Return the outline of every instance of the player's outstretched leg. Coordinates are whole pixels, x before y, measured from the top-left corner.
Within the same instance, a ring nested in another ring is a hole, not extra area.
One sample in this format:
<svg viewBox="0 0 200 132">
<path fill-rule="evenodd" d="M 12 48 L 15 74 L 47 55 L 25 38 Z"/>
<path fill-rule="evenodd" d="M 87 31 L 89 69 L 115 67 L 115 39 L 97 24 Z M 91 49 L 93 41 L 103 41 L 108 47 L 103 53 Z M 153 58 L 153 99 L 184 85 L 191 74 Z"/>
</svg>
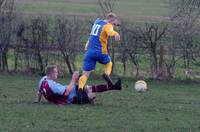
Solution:
<svg viewBox="0 0 200 132">
<path fill-rule="evenodd" d="M 95 85 L 90 86 L 90 87 L 93 93 L 94 92 L 103 92 L 111 90 L 121 90 L 121 79 L 120 81 L 118 80 L 116 84 L 111 87 L 110 88 L 107 84 Z"/>
</svg>

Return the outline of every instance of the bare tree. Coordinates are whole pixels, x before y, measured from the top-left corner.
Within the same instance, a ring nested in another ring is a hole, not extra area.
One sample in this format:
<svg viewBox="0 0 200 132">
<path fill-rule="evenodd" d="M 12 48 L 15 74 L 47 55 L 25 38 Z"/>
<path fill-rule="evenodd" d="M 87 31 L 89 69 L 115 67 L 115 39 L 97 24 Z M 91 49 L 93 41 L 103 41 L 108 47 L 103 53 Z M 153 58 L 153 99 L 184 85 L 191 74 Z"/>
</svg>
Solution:
<svg viewBox="0 0 200 132">
<path fill-rule="evenodd" d="M 167 31 L 166 34 L 166 38 L 165 36 L 164 40 L 166 43 L 165 42 L 166 57 L 164 58 L 164 62 L 166 69 L 166 78 L 169 80 L 173 80 L 171 79 L 175 78 L 175 70 L 177 61 L 181 59 L 181 58 L 180 54 L 178 57 L 177 48 L 177 43 L 176 39 L 175 39 L 173 34 L 176 34 L 176 32 L 174 32 L 174 30 L 173 26 L 169 26 Z"/>
<path fill-rule="evenodd" d="M 39 65 L 40 71 L 40 72 L 44 72 L 44 66 L 45 68 L 44 62 L 44 58 L 42 54 L 42 48 L 43 50 L 48 43 L 49 43 L 48 38 L 49 40 L 49 23 L 48 18 L 40 17 L 38 17 L 34 19 L 33 18 L 30 26 L 31 40 L 31 44 L 34 50 L 34 53 L 37 61 Z"/>
<path fill-rule="evenodd" d="M 121 37 L 121 41 L 125 42 L 123 44 L 123 46 L 119 47 L 118 46 L 119 51 L 120 55 L 119 53 L 119 58 L 123 64 L 123 74 L 125 75 L 127 72 L 127 64 L 126 64 L 129 58 L 128 57 L 127 49 L 129 49 L 128 46 L 129 40 L 128 42 L 129 38 L 128 40 L 129 37 L 128 36 L 127 29 L 124 25 L 123 27 L 124 23 L 124 21 L 121 27 L 121 31 L 120 29 L 121 33 L 121 34 L 125 34 Z"/>
<path fill-rule="evenodd" d="M 14 16 L 13 12 L 14 8 L 14 0 L 1 0 L 0 3 L 0 70 L 7 71 L 9 71 L 8 66 L 7 58 L 8 48 L 10 44 L 12 32 L 12 23 Z"/>
<path fill-rule="evenodd" d="M 192 13 L 197 15 L 198 17 L 200 14 L 200 1 L 198 0 L 173 0 L 175 1 L 171 1 L 171 5 L 175 8 L 175 15 L 173 17 L 177 18 L 178 17 L 182 17 L 182 18 L 186 16 L 184 15 L 190 14 Z"/>
<path fill-rule="evenodd" d="M 0 13 L 2 11 L 6 3 L 6 0 L 0 0 Z"/>
<path fill-rule="evenodd" d="M 105 17 L 106 14 L 110 12 L 114 12 L 114 10 L 117 0 L 97 0 L 97 4 L 99 5 L 101 14 Z"/>
<path fill-rule="evenodd" d="M 58 45 L 59 49 L 68 68 L 70 74 L 73 74 L 73 72 L 76 68 L 74 62 L 75 58 L 77 54 L 83 47 L 84 46 L 81 41 L 84 35 L 84 21 L 75 17 L 71 18 L 66 18 L 58 17 L 56 20 L 55 34 L 53 34 Z"/>
<path fill-rule="evenodd" d="M 196 41 L 199 35 L 199 26 L 200 6 L 200 1 L 198 0 L 176 0 L 172 2 L 172 7 L 174 7 L 174 15 L 172 15 L 173 28 L 172 32 L 171 32 L 176 42 L 176 47 L 179 47 L 179 50 L 183 60 L 183 64 L 185 69 L 184 74 L 185 72 L 185 77 L 188 78 L 189 76 L 190 66 L 192 61 L 196 59 L 193 59 L 198 57 L 196 56 L 194 57 L 195 54 L 193 53 L 196 53 L 200 46 L 200 42 Z"/>
<path fill-rule="evenodd" d="M 49 19 L 45 17 L 38 16 L 32 19 L 31 20 L 29 24 L 26 20 L 26 22 L 19 22 L 18 26 L 16 30 L 17 34 L 17 39 L 19 43 L 19 44 L 16 45 L 15 51 L 18 52 L 19 50 L 18 46 L 19 47 L 21 47 L 21 49 L 25 49 L 23 52 L 25 56 L 26 64 L 26 70 L 30 71 L 29 70 L 33 69 L 35 72 L 36 68 L 38 71 L 36 72 L 44 73 L 44 68 L 46 65 L 45 61 L 44 63 L 45 55 L 43 52 L 44 51 L 49 47 L 51 38 L 50 39 L 49 32 L 50 27 L 49 24 Z M 36 64 L 33 63 L 35 62 Z"/>
<path fill-rule="evenodd" d="M 126 65 L 126 61 L 129 60 L 133 63 L 135 67 L 133 67 L 133 72 L 135 68 L 136 70 L 135 78 L 136 76 L 136 79 L 139 75 L 139 56 L 142 50 L 144 54 L 146 50 L 146 49 L 143 44 L 141 40 L 141 37 L 137 28 L 134 28 L 133 25 L 124 21 L 123 21 L 121 26 L 121 30 L 120 30 L 123 35 L 121 38 L 123 43 L 123 45 L 120 45 L 120 54 L 124 67 L 124 71 L 125 73 Z"/>
<path fill-rule="evenodd" d="M 29 50 L 32 50 L 30 39 L 29 36 L 30 38 L 30 30 L 29 32 L 30 28 L 30 23 L 26 22 L 28 21 L 18 21 L 18 24 L 16 26 L 16 37 L 17 35 L 16 40 L 17 40 L 15 46 L 15 53 L 19 53 L 21 52 L 25 57 L 24 56 L 25 64 L 24 62 L 26 69 L 28 69 L 32 66 L 30 66 L 31 60 L 31 56 L 32 52 Z M 15 70 L 17 70 L 18 61 L 17 57 L 19 56 L 15 56 Z"/>
<path fill-rule="evenodd" d="M 163 37 L 165 34 L 167 27 L 168 26 L 164 25 L 161 26 L 157 24 L 146 24 L 145 28 L 143 30 L 141 27 L 140 31 L 144 45 L 145 43 L 147 47 L 150 55 L 151 65 L 150 67 L 151 71 L 151 77 L 159 79 L 160 77 L 158 76 L 162 75 L 163 70 L 162 68 L 163 62 L 163 58 L 161 58 L 163 53 L 160 53 L 159 58 L 160 56 L 160 63 L 158 59 L 158 54 L 159 48 L 161 45 L 161 41 Z"/>
<path fill-rule="evenodd" d="M 21 38 L 22 36 L 22 34 L 24 30 L 24 26 L 21 21 L 20 22 L 17 18 L 16 20 L 16 24 L 15 22 L 14 27 L 15 39 L 14 39 L 16 43 L 15 43 L 13 47 L 14 49 L 14 72 L 17 72 L 18 68 L 19 55 L 20 51 L 20 46 L 23 42 Z"/>
<path fill-rule="evenodd" d="M 174 25 L 172 30 L 171 33 L 173 36 L 174 43 L 176 44 L 176 52 L 179 53 L 179 54 L 183 60 L 183 64 L 185 71 L 184 70 L 185 76 L 187 79 L 189 76 L 190 67 L 193 60 L 195 61 L 197 57 L 196 55 L 198 55 L 195 53 L 198 53 L 200 48 L 200 42 L 198 42 L 199 32 L 198 26 L 196 26 L 188 21 L 183 23 L 182 24 L 178 23 Z"/>
</svg>

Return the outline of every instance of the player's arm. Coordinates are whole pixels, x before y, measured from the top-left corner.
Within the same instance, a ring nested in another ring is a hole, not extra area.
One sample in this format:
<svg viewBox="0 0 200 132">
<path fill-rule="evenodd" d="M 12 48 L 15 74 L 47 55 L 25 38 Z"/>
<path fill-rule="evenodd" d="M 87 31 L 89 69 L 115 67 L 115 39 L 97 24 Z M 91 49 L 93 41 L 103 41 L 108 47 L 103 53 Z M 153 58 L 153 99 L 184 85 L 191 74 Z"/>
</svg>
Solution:
<svg viewBox="0 0 200 132">
<path fill-rule="evenodd" d="M 108 36 L 115 37 L 115 41 L 120 41 L 120 37 L 119 33 L 114 30 L 112 25 L 111 24 L 107 24 L 106 26 L 105 24 L 105 30 Z"/>
<path fill-rule="evenodd" d="M 68 96 L 71 91 L 73 88 L 79 76 L 79 73 L 78 72 L 74 72 L 71 80 L 69 85 L 67 86 L 65 86 L 61 84 L 54 81 L 48 81 L 48 84 L 51 89 L 53 92 L 53 93 L 61 95 Z"/>
<path fill-rule="evenodd" d="M 69 94 L 72 90 L 75 84 L 78 79 L 79 75 L 79 72 L 77 71 L 75 71 L 72 76 L 72 78 L 66 90 L 65 91 L 64 95 L 66 96 L 70 95 Z"/>
</svg>

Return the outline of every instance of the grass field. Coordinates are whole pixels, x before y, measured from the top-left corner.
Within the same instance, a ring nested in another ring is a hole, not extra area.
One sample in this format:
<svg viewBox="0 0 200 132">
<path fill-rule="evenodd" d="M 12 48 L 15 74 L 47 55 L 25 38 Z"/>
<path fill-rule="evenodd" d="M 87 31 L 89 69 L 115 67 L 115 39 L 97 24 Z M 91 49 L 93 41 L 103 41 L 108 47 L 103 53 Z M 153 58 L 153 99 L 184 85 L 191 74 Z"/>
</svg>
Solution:
<svg viewBox="0 0 200 132">
<path fill-rule="evenodd" d="M 99 11 L 99 7 L 95 0 L 16 0 L 16 8 L 18 12 L 25 14 L 44 14 L 55 15 L 59 14 L 70 15 L 76 15 L 91 16 L 95 15 Z M 159 20 L 164 18 L 161 16 L 166 16 L 169 14 L 169 10 L 167 0 L 122 0 L 124 1 L 117 0 L 114 10 L 119 16 L 137 21 L 141 21 L 154 19 Z"/>
<path fill-rule="evenodd" d="M 129 86 L 123 88 L 121 92 L 116 91 L 98 94 L 97 99 L 94 105 L 86 105 L 82 106 L 76 105 L 63 106 L 57 105 L 51 105 L 45 102 L 38 104 L 34 104 L 33 102 L 39 77 L 16 76 L 6 75 L 0 75 L 0 131 L 5 132 L 9 131 L 22 132 L 56 132 L 64 132 L 68 131 L 73 132 L 103 132 L 101 131 L 108 132 L 200 132 L 200 100 L 199 102 L 200 94 L 200 89 L 198 83 L 187 81 L 183 82 L 179 81 L 173 82 L 166 82 L 148 81 L 148 86 L 149 90 L 145 93 L 138 93 L 134 91 L 133 86 L 134 81 L 129 79 L 123 80 L 123 84 Z M 93 81 L 91 77 L 90 83 L 102 83 L 101 79 Z M 61 79 L 60 82 L 64 83 L 65 79 Z M 66 82 L 70 82 L 68 78 Z"/>
</svg>

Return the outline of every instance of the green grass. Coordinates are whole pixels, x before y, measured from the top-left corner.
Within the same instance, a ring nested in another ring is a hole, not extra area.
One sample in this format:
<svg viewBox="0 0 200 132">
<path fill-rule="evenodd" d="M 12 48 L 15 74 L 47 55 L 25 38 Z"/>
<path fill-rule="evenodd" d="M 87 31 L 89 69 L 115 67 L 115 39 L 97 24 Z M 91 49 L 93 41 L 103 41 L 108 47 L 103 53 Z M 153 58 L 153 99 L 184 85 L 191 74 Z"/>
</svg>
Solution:
<svg viewBox="0 0 200 132">
<path fill-rule="evenodd" d="M 16 8 L 18 12 L 26 14 L 47 14 L 58 15 L 56 14 L 75 15 L 91 16 L 96 15 L 96 14 L 100 9 L 98 5 L 95 0 L 39 0 L 18 0 L 16 3 Z M 167 16 L 169 13 L 170 9 L 168 8 L 169 6 L 166 0 L 150 0 L 152 1 L 146 0 L 126 0 L 120 1 L 118 0 L 115 5 L 114 11 L 120 16 L 126 18 L 131 19 L 137 21 L 143 21 L 152 17 L 154 19 L 163 19 L 158 17 L 162 16 Z"/>
<path fill-rule="evenodd" d="M 6 75 L 0 75 L 0 131 L 33 132 L 55 132 L 59 131 L 63 132 L 70 131 L 77 132 L 81 131 L 94 132 L 94 131 L 105 132 L 171 132 L 200 132 L 200 100 L 199 102 L 200 94 L 199 84 L 187 81 L 183 82 L 179 81 L 173 82 L 166 82 L 148 81 L 148 86 L 149 90 L 145 93 L 138 93 L 133 90 L 134 80 L 129 79 L 123 80 L 123 84 L 129 86 L 122 89 L 124 90 L 102 93 L 98 94 L 96 101 L 94 105 L 82 105 L 84 106 L 74 105 L 65 106 L 57 105 L 52 105 L 45 102 L 38 104 L 33 103 L 35 96 L 37 84 L 39 77 L 16 76 Z M 90 77 L 90 83 L 102 83 L 101 79 L 93 81 Z M 60 82 L 64 83 L 68 83 L 70 79 L 61 79 Z"/>
</svg>

